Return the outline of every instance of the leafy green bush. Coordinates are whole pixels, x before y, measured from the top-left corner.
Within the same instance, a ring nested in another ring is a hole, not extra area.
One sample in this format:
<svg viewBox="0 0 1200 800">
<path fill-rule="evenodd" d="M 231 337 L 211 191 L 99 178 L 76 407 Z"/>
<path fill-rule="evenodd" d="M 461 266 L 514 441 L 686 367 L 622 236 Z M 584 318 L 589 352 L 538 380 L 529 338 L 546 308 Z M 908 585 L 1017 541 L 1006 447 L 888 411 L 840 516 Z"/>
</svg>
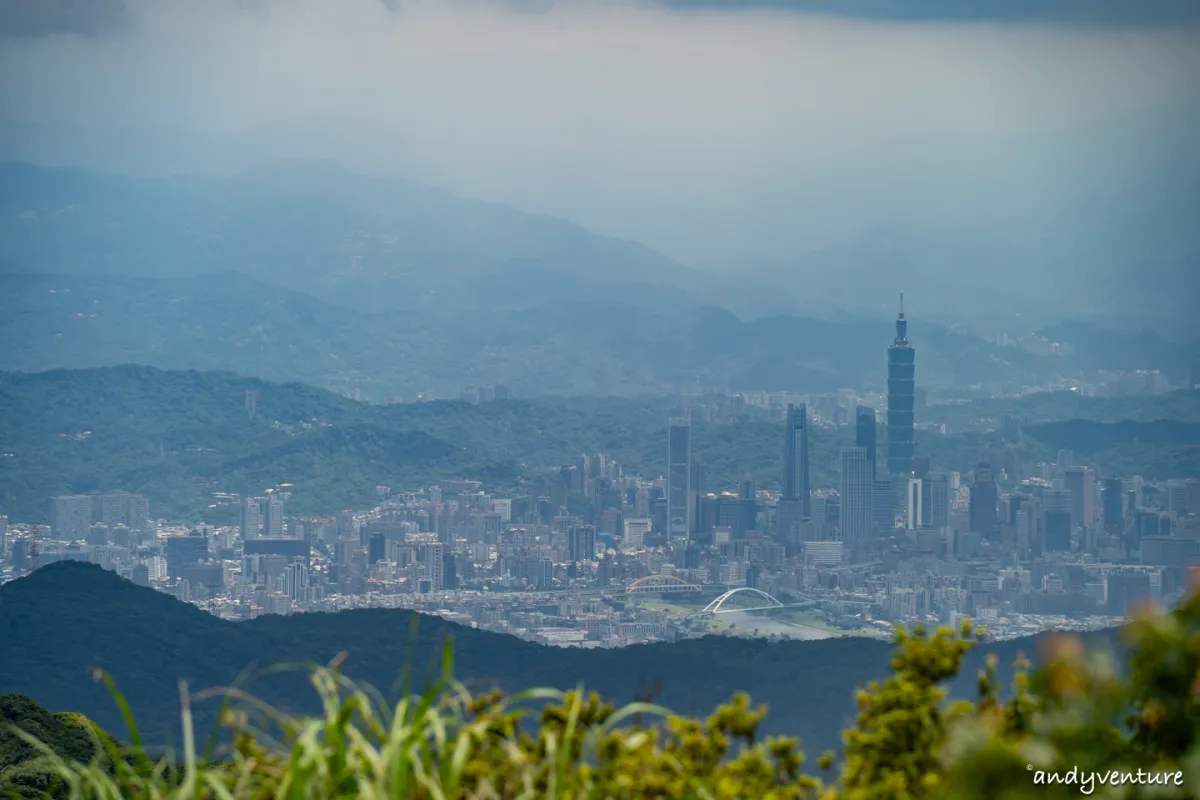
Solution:
<svg viewBox="0 0 1200 800">
<path fill-rule="evenodd" d="M 310 673 L 325 713 L 309 717 L 285 715 L 234 689 L 225 691 L 224 723 L 232 743 L 224 752 L 195 746 L 187 690 L 183 690 L 183 757 L 151 759 L 141 747 L 131 718 L 131 747 L 125 750 L 98 734 L 97 757 L 86 763 L 63 756 L 31 735 L 22 736 L 54 770 L 68 796 L 82 798 L 571 798 L 650 798 L 894 800 L 1054 797 L 1200 797 L 1200 596 L 1198 591 L 1170 614 L 1146 613 L 1128 627 L 1128 668 L 1122 676 L 1110 654 L 1087 652 L 1075 638 L 1061 637 L 1033 673 L 1022 664 L 1009 697 L 1001 699 L 993 662 L 979 677 L 978 698 L 949 704 L 943 684 L 957 673 L 979 634 L 971 629 L 899 632 L 891 676 L 860 691 L 858 718 L 844 736 L 844 753 L 838 764 L 828 752 L 818 762 L 821 778 L 803 773 L 799 741 L 786 738 L 760 740 L 756 730 L 766 711 L 741 693 L 705 720 L 684 719 L 646 702 L 617 709 L 586 693 L 537 690 L 507 698 L 495 693 L 474 696 L 451 678 L 450 649 L 445 654 L 442 679 L 433 689 L 390 706 L 371 689 L 355 685 L 339 673 L 338 662 Z"/>
</svg>

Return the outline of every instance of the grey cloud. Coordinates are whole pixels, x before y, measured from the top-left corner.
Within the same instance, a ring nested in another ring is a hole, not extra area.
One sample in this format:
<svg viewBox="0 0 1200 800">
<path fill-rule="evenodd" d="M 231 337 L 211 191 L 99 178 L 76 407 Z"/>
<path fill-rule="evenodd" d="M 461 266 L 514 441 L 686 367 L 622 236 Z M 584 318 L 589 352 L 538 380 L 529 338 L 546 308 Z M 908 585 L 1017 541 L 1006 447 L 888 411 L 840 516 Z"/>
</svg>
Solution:
<svg viewBox="0 0 1200 800">
<path fill-rule="evenodd" d="M 377 0 L 254 0 L 252 13 L 234 12 L 235 0 L 127 0 L 135 23 L 129 36 L 8 41 L 0 49 L 0 109 L 17 121 L 72 123 L 80 133 L 32 134 L 31 127 L 0 134 L 0 155 L 123 170 L 154 155 L 156 172 L 233 169 L 267 157 L 334 158 L 359 171 L 410 177 L 470 196 L 572 219 L 600 231 L 636 239 L 694 265 L 734 270 L 755 265 L 801 283 L 833 252 L 869 265 L 903 249 L 936 277 L 1069 296 L 1083 268 L 1114 278 L 1154 265 L 1196 264 L 1194 177 L 1200 169 L 1191 117 L 1176 122 L 1175 112 L 1200 106 L 1198 31 L 1065 25 L 885 22 L 774 13 L 677 13 L 645 0 L 557 0 L 547 12 L 542 0 L 401 0 L 388 6 Z M 55 141 L 64 143 L 52 157 L 36 154 Z M 815 8 L 816 0 L 798 0 L 787 7 Z M 1161 0 L 1127 5 L 1166 9 Z M 851 11 L 867 0 L 844 0 Z"/>
<path fill-rule="evenodd" d="M 61 34 L 91 37 L 120 32 L 129 29 L 134 16 L 128 0 L 0 0 L 0 38 L 38 38 Z M 254 10 L 269 6 L 272 0 L 197 0 L 215 6 L 223 6 L 237 10 Z M 395 12 L 402 11 L 402 0 L 377 0 L 385 9 Z"/>
<path fill-rule="evenodd" d="M 831 15 L 857 19 L 904 21 L 1053 22 L 1106 25 L 1180 25 L 1200 23 L 1200 2 L 1191 0 L 661 0 L 666 6 L 681 10 L 710 10 L 731 11 L 760 10 Z"/>
<path fill-rule="evenodd" d="M 115 32 L 126 28 L 130 22 L 129 8 L 123 0 L 0 0 L 0 37 L 36 38 L 59 34 L 94 36 Z"/>
<path fill-rule="evenodd" d="M 1046 22 L 1127 26 L 1150 25 L 1162 26 L 1200 24 L 1200 3 L 1195 0 L 975 0 L 969 3 L 958 0 L 768 0 L 646 0 L 650 3 L 677 11 L 762 11 L 822 15 L 861 20 L 923 22 Z M 93 36 L 121 31 L 130 24 L 131 14 L 127 0 L 0 0 L 0 37 L 36 38 L 57 34 Z M 564 4 L 561 0 L 476 0 L 475 5 L 486 5 L 510 11 L 539 14 L 549 12 Z M 201 0 L 212 5 L 249 9 L 268 6 L 271 0 Z M 402 12 L 405 7 L 405 0 L 375 0 L 390 12 Z"/>
</svg>

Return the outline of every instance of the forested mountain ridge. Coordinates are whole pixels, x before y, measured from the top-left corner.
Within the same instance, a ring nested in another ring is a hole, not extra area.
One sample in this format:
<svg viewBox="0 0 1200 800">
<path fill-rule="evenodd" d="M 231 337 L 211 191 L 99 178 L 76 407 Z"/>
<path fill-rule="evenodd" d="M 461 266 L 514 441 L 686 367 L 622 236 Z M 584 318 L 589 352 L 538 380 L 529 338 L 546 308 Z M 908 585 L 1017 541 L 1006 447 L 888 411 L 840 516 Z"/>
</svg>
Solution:
<svg viewBox="0 0 1200 800">
<path fill-rule="evenodd" d="M 45 707 L 78 710 L 118 737 L 124 728 L 118 709 L 104 686 L 90 679 L 94 668 L 103 667 L 125 691 L 144 738 L 157 743 L 178 742 L 179 679 L 187 679 L 192 692 L 229 685 L 247 668 L 265 669 L 278 664 L 326 663 L 346 652 L 345 673 L 393 694 L 406 667 L 416 690 L 438 672 L 445 640 L 453 641 L 456 677 L 476 687 L 498 686 L 511 692 L 534 687 L 589 688 L 618 703 L 649 695 L 679 713 L 704 713 L 746 687 L 754 687 L 753 698 L 771 706 L 765 732 L 800 736 L 812 753 L 839 746 L 839 732 L 855 711 L 854 690 L 886 674 L 892 649 L 886 642 L 850 637 L 810 642 L 715 637 L 599 650 L 548 647 L 402 610 L 376 609 L 263 617 L 247 622 L 227 622 L 160 592 L 137 586 L 96 565 L 60 561 L 0 587 L 0 631 L 7 645 L 0 653 L 0 690 L 26 694 Z M 313 691 L 304 674 L 276 672 L 267 679 L 255 672 L 247 688 L 267 701 L 295 711 L 312 710 Z M 1020 651 L 1035 657 L 1042 637 L 993 643 L 972 654 L 955 691 L 968 696 L 988 653 L 996 654 L 1006 675 Z M 204 734 L 215 718 L 216 700 L 192 706 Z M 57 648 L 44 648 L 45 625 L 75 632 Z"/>
<path fill-rule="evenodd" d="M 663 471 L 670 398 L 546 398 L 469 404 L 458 400 L 373 406 L 302 384 L 277 384 L 220 372 L 164 371 L 145 366 L 0 374 L 0 511 L 15 521 L 46 521 L 51 495 L 118 489 L 147 493 L 155 516 L 228 522 L 233 507 L 214 507 L 213 492 L 256 493 L 280 483 L 294 483 L 290 507 L 297 513 L 327 514 L 345 507 L 367 507 L 377 502 L 376 485 L 410 488 L 448 476 L 480 479 L 495 487 L 510 486 L 538 469 L 564 464 L 583 452 L 606 452 L 631 472 L 654 478 Z M 1194 476 L 1195 445 L 1183 429 L 1200 423 L 1200 393 L 1179 393 L 1137 401 L 1088 399 L 1070 395 L 1036 395 L 1001 406 L 1018 416 L 1048 422 L 1028 425 L 1020 442 L 1006 441 L 990 404 L 983 404 L 972 426 L 971 405 L 952 408 L 963 432 L 918 431 L 918 446 L 939 470 L 969 471 L 978 460 L 1052 460 L 1058 448 L 1069 448 L 1104 470 L 1156 478 Z M 694 422 L 693 453 L 706 467 L 709 491 L 732 487 L 748 476 L 767 489 L 778 485 L 782 424 L 758 412 Z M 854 438 L 850 429 L 813 426 L 810 443 L 814 487 L 837 486 L 838 452 Z M 1160 418 L 1180 427 L 1179 436 L 1153 439 L 1140 430 Z M 1052 420 L 1108 420 L 1114 416 L 1131 421 L 1101 427 L 1047 423 Z M 247 405 L 247 392 L 253 393 L 253 415 Z"/>
</svg>

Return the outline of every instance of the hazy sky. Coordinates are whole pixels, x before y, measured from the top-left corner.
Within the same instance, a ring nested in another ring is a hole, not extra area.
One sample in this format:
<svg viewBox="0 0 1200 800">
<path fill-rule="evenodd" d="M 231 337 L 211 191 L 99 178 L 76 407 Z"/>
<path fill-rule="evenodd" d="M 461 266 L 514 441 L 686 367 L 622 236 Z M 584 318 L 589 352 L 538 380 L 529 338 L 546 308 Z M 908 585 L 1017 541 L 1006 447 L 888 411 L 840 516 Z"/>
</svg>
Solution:
<svg viewBox="0 0 1200 800">
<path fill-rule="evenodd" d="M 332 156 L 360 169 L 406 175 L 471 195 L 573 219 L 599 230 L 635 238 L 696 265 L 729 268 L 759 261 L 782 261 L 884 231 L 933 242 L 956 263 L 1023 258 L 1057 231 L 1095 223 L 1110 240 L 1127 236 L 1104 215 L 1124 216 L 1113 197 L 1168 197 L 1175 166 L 1197 169 L 1194 135 L 1178 118 L 1200 107 L 1200 39 L 1195 28 L 1137 25 L 1136 8 L 1150 23 L 1198 17 L 1196 1 L 1052 3 L 1061 19 L 1078 20 L 1091 8 L 1117 25 L 937 21 L 939 6 L 962 9 L 963 3 L 913 1 L 915 22 L 867 19 L 881 3 L 857 0 L 853 19 L 769 11 L 685 13 L 646 3 L 412 0 L 0 0 L 0 115 L 17 120 L 53 120 L 103 128 L 130 126 L 167 130 L 161 150 L 178 154 L 178 169 L 277 155 Z M 979 16 L 1014 4 L 976 0 Z M 674 6 L 773 5 L 675 0 Z M 793 6 L 829 7 L 827 0 L 807 0 Z"/>
</svg>

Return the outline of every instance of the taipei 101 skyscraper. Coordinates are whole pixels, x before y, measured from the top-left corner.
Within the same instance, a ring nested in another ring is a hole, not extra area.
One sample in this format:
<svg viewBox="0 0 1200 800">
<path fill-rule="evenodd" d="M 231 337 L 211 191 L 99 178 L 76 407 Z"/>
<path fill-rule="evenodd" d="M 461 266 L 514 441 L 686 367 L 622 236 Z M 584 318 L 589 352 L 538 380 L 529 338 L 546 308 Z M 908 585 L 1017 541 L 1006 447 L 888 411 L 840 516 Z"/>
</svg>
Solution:
<svg viewBox="0 0 1200 800">
<path fill-rule="evenodd" d="M 915 352 L 907 339 L 907 323 L 903 309 L 903 294 L 901 293 L 899 314 L 895 324 L 896 334 L 893 344 L 888 349 L 887 441 L 887 462 L 889 475 L 907 478 L 912 475 L 915 443 Z"/>
</svg>

